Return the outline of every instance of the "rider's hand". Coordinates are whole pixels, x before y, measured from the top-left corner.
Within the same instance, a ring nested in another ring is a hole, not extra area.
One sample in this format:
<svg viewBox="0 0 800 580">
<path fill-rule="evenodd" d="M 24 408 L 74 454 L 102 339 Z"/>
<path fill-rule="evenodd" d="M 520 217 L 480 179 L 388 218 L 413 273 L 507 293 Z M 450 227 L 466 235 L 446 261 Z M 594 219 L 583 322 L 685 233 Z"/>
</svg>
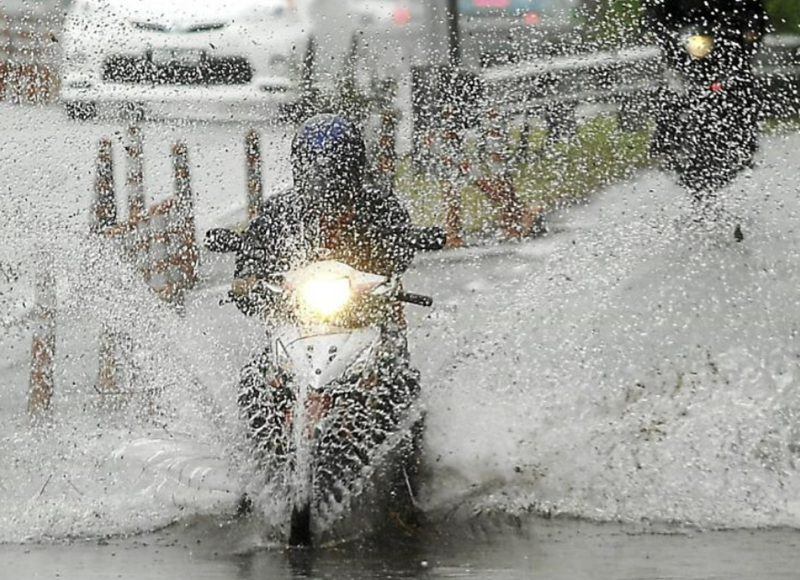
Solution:
<svg viewBox="0 0 800 580">
<path fill-rule="evenodd" d="M 233 296 L 238 297 L 244 296 L 250 293 L 258 283 L 258 278 L 254 276 L 250 276 L 243 278 L 235 279 L 232 284 L 231 291 L 230 291 Z"/>
<path fill-rule="evenodd" d="M 228 294 L 231 301 L 244 313 L 249 316 L 258 316 L 270 318 L 287 309 L 286 305 L 287 297 L 281 290 L 279 282 L 271 283 L 260 277 L 252 276 L 235 279 Z"/>
</svg>

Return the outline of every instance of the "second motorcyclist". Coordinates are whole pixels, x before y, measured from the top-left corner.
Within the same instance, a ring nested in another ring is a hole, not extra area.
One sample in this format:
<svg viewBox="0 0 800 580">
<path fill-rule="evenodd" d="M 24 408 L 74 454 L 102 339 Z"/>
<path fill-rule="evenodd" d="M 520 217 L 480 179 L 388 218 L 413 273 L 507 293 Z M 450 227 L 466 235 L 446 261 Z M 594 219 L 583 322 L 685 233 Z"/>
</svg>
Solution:
<svg viewBox="0 0 800 580">
<path fill-rule="evenodd" d="M 698 27 L 713 38 L 715 52 L 725 68 L 735 71 L 741 83 L 753 87 L 748 91 L 750 103 L 754 108 L 758 99 L 752 66 L 752 59 L 769 25 L 768 17 L 762 0 L 646 0 L 643 4 L 643 25 L 661 48 L 667 68 L 680 71 L 686 58 L 680 37 L 681 31 L 689 27 Z M 659 93 L 657 105 L 656 125 L 651 148 L 651 156 L 658 156 L 666 152 L 673 145 L 675 138 L 672 132 L 681 108 L 680 99 L 668 89 Z"/>
</svg>

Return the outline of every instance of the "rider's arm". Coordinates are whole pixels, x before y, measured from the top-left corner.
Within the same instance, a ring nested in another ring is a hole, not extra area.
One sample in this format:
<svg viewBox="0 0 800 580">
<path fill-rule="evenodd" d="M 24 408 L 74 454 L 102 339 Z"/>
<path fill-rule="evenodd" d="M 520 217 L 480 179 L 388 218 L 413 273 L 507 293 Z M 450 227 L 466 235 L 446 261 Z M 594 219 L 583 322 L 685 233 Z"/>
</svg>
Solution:
<svg viewBox="0 0 800 580">
<path fill-rule="evenodd" d="M 290 230 L 290 216 L 285 215 L 284 206 L 280 199 L 271 199 L 264 203 L 262 215 L 252 221 L 243 234 L 241 250 L 236 254 L 235 278 L 231 291 L 231 297 L 239 309 L 247 315 L 255 315 L 274 307 L 278 300 L 276 295 L 267 291 L 264 283 L 274 283 L 276 274 L 287 271 L 291 260 L 289 248 Z"/>
<path fill-rule="evenodd" d="M 371 210 L 366 218 L 375 251 L 373 258 L 373 272 L 385 275 L 401 274 L 408 268 L 415 254 L 411 238 L 411 219 L 407 210 L 394 193 L 376 193 L 373 202 L 369 204 Z"/>
</svg>

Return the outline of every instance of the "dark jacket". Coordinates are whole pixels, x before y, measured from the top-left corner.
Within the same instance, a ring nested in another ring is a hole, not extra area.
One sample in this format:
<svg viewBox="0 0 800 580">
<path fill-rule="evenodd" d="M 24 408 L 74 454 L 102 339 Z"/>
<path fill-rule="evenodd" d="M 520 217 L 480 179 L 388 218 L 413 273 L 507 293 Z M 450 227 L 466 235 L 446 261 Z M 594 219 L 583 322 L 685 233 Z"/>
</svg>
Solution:
<svg viewBox="0 0 800 580">
<path fill-rule="evenodd" d="M 271 275 L 287 271 L 316 260 L 331 259 L 341 261 L 361 271 L 388 276 L 402 273 L 407 269 L 415 253 L 411 241 L 411 221 L 407 211 L 393 194 L 365 187 L 353 203 L 336 207 L 322 208 L 313 206 L 308 199 L 292 190 L 272 196 L 265 201 L 260 216 L 253 220 L 244 233 L 242 247 L 236 258 L 235 277 L 239 279 L 251 277 L 268 280 Z M 246 300 L 236 302 L 245 311 L 248 305 Z"/>
<path fill-rule="evenodd" d="M 661 47 L 669 68 L 681 70 L 689 63 L 696 74 L 702 72 L 706 76 L 718 76 L 718 71 L 738 71 L 746 78 L 752 77 L 752 60 L 761 39 L 768 29 L 769 22 L 762 0 L 645 0 L 643 23 L 646 30 L 655 35 L 655 40 Z M 704 60 L 700 66 L 689 59 L 681 40 L 677 34 L 685 28 L 693 28 L 696 33 L 710 34 L 723 49 L 719 51 L 715 50 L 712 58 Z"/>
</svg>

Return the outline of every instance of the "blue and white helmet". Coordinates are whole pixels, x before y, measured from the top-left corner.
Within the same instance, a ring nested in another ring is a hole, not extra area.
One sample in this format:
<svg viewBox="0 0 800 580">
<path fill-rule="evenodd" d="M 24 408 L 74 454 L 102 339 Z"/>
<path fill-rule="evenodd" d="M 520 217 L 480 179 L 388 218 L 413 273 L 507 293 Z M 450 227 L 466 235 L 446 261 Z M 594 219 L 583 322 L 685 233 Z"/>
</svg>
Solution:
<svg viewBox="0 0 800 580">
<path fill-rule="evenodd" d="M 291 161 L 295 186 L 300 191 L 305 193 L 313 190 L 324 196 L 328 193 L 334 195 L 346 191 L 353 191 L 362 186 L 366 163 L 366 146 L 360 131 L 355 124 L 344 118 L 333 114 L 319 114 L 308 119 L 298 129 L 292 143 Z"/>
</svg>

